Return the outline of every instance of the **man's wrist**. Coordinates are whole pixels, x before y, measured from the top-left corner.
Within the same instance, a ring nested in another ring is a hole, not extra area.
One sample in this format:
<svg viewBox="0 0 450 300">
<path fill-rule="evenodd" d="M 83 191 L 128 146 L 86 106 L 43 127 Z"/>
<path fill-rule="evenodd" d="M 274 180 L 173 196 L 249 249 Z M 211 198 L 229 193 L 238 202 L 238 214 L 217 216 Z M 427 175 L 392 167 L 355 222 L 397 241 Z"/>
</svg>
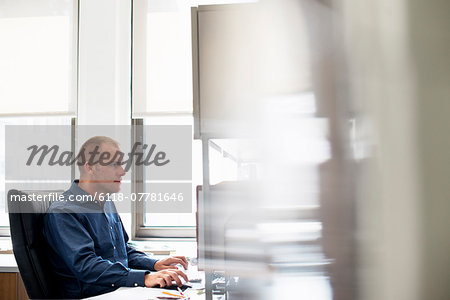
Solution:
<svg viewBox="0 0 450 300">
<path fill-rule="evenodd" d="M 152 267 L 152 271 L 159 271 L 155 268 L 157 267 L 157 263 L 161 260 L 158 259 L 156 260 L 155 261 Z"/>
</svg>

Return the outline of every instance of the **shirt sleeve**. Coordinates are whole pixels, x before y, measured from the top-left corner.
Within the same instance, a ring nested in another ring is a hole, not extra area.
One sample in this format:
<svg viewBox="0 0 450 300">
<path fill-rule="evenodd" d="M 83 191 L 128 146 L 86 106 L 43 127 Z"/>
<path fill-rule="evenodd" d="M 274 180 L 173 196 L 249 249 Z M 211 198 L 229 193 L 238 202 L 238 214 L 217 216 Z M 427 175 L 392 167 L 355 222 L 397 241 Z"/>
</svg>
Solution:
<svg viewBox="0 0 450 300">
<path fill-rule="evenodd" d="M 132 268 L 139 269 L 154 271 L 156 271 L 154 268 L 155 263 L 159 260 L 150 258 L 147 254 L 146 254 L 137 250 L 133 247 L 127 244 L 126 247 L 127 250 L 129 266 Z"/>
<path fill-rule="evenodd" d="M 126 249 L 128 257 L 128 263 L 129 267 L 137 269 L 155 271 L 154 266 L 155 264 L 158 260 L 150 257 L 146 254 L 142 252 L 135 249 L 135 248 L 128 244 L 129 237 L 128 236 L 122 224 L 123 235 L 124 235 L 126 245 Z"/>
<path fill-rule="evenodd" d="M 75 214 L 69 213 L 48 213 L 45 218 L 44 228 L 44 232 L 48 242 L 55 252 L 60 254 L 60 256 L 67 266 L 79 281 L 86 283 L 112 287 L 119 287 L 124 286 L 128 287 L 135 286 L 145 286 L 145 275 L 149 271 L 126 268 L 121 262 L 113 262 L 96 255 L 93 241 L 90 235 Z"/>
</svg>

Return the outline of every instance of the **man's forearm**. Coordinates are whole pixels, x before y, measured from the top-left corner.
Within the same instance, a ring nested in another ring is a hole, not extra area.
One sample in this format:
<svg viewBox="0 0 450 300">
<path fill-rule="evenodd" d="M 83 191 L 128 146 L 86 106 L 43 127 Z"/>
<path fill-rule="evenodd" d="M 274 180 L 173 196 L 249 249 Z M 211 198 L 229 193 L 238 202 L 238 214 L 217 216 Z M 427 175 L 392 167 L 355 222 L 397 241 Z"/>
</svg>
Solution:
<svg viewBox="0 0 450 300">
<path fill-rule="evenodd" d="M 139 251 L 128 245 L 127 246 L 128 263 L 130 268 L 145 270 L 156 271 L 154 267 L 155 264 L 158 260 L 150 257 L 146 254 L 140 251 Z"/>
</svg>

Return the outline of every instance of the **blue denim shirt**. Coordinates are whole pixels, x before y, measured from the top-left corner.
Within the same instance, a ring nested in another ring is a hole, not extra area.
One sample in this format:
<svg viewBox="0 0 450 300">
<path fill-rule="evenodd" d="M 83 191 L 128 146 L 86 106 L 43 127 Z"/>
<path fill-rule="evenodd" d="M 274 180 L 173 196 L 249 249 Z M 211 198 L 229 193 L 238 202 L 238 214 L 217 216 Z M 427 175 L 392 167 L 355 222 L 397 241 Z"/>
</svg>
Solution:
<svg viewBox="0 0 450 300">
<path fill-rule="evenodd" d="M 128 245 L 128 237 L 120 218 L 112 201 L 72 201 L 76 195 L 89 195 L 77 185 L 79 181 L 75 181 L 68 191 L 64 192 L 64 201 L 53 202 L 44 218 L 44 235 L 49 245 L 49 256 L 52 266 L 60 280 L 61 296 L 65 298 L 80 298 L 93 296 L 112 291 L 119 287 L 144 286 L 144 277 L 150 270 L 154 271 L 154 265 L 157 260 L 151 258 Z"/>
</svg>

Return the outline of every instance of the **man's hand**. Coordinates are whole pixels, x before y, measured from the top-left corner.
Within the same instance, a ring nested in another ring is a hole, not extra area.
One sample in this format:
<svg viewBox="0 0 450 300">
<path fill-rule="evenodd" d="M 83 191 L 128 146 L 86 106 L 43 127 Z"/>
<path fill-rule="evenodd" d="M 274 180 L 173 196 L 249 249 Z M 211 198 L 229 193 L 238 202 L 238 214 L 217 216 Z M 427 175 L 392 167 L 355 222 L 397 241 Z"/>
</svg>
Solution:
<svg viewBox="0 0 450 300">
<path fill-rule="evenodd" d="M 182 283 L 180 277 L 184 278 L 186 282 L 189 281 L 187 276 L 180 270 L 163 270 L 158 272 L 147 274 L 145 276 L 145 286 L 148 287 L 153 287 L 157 285 L 161 287 L 171 286 L 172 285 L 172 281 L 176 281 L 177 286 L 181 287 Z"/>
<path fill-rule="evenodd" d="M 155 263 L 154 268 L 157 271 L 169 269 L 179 269 L 175 266 L 180 263 L 184 268 L 186 271 L 188 268 L 188 263 L 186 257 L 182 256 L 172 256 L 174 257 L 170 257 L 163 259 L 160 260 Z"/>
</svg>

